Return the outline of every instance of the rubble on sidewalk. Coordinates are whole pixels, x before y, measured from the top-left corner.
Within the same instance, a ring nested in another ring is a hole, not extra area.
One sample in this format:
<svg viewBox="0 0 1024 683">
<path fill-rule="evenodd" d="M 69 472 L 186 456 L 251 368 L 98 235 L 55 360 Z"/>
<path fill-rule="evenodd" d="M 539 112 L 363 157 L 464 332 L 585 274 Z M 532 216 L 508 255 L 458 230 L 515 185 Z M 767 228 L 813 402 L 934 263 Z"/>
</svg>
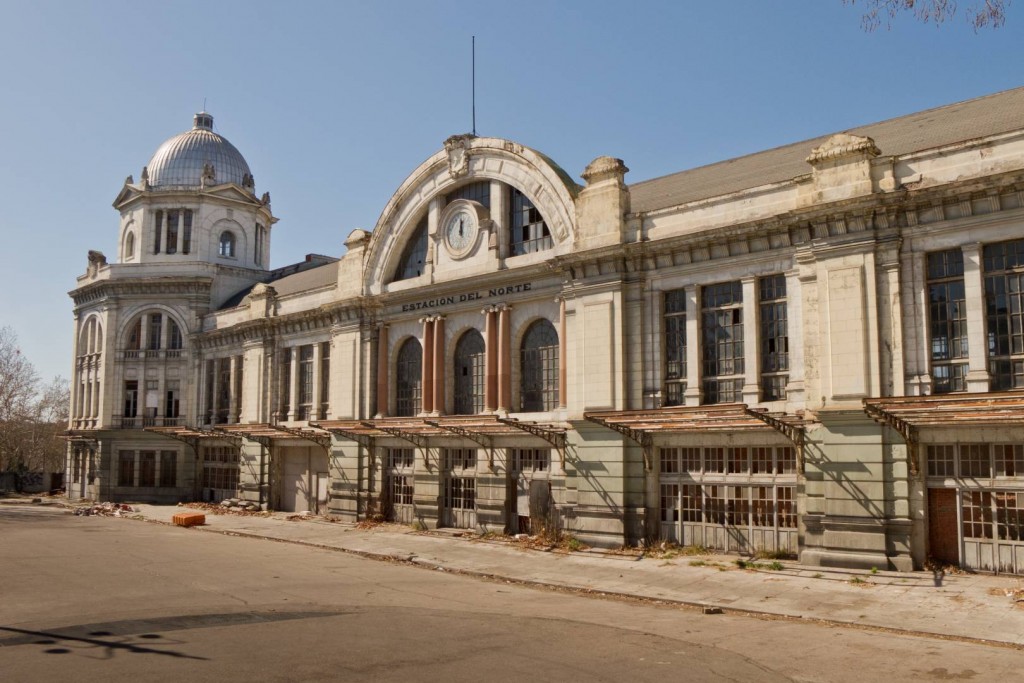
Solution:
<svg viewBox="0 0 1024 683">
<path fill-rule="evenodd" d="M 126 516 L 126 513 L 134 513 L 135 511 L 130 505 L 121 503 L 106 502 L 80 507 L 76 507 L 72 513 L 76 516 L 112 516 L 119 517 Z"/>
<path fill-rule="evenodd" d="M 232 498 L 216 503 L 204 503 L 200 502 L 178 503 L 178 507 L 186 507 L 191 509 L 202 510 L 209 514 L 220 515 L 253 516 L 266 517 L 271 516 L 271 513 L 263 510 L 257 503 L 236 498 Z"/>
</svg>

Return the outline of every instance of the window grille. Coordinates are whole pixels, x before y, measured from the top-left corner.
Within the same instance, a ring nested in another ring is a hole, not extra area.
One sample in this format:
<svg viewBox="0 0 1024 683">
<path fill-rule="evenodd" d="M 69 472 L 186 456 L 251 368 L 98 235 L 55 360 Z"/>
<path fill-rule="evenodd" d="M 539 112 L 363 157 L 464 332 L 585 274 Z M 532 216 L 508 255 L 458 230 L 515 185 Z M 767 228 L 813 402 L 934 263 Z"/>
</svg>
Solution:
<svg viewBox="0 0 1024 683">
<path fill-rule="evenodd" d="M 510 254 L 514 256 L 526 254 L 544 250 L 551 248 L 553 244 L 548 227 L 539 211 L 523 193 L 515 188 L 510 188 L 510 218 L 509 222 L 510 234 Z"/>
<path fill-rule="evenodd" d="M 485 354 L 485 345 L 481 334 L 476 330 L 468 330 L 459 340 L 456 346 L 454 362 L 454 414 L 474 414 L 482 412 L 484 408 Z"/>
<path fill-rule="evenodd" d="M 665 381 L 663 405 L 668 406 L 682 405 L 686 386 L 687 369 L 686 358 L 686 312 L 685 291 L 681 289 L 665 292 L 663 305 L 664 323 Z"/>
<path fill-rule="evenodd" d="M 993 391 L 1014 389 L 1024 387 L 1024 239 L 988 245 L 983 248 L 983 259 L 985 271 L 985 287 L 989 369 Z"/>
<path fill-rule="evenodd" d="M 760 310 L 761 381 L 762 401 L 782 400 L 786 398 L 785 388 L 788 381 L 789 363 L 786 280 L 784 275 L 778 274 L 759 278 Z"/>
<path fill-rule="evenodd" d="M 736 281 L 703 287 L 701 292 L 702 308 L 702 324 L 703 380 L 704 402 L 709 404 L 741 401 L 744 367 L 742 287 L 740 282 Z"/>
<path fill-rule="evenodd" d="M 297 413 L 296 420 L 309 420 L 312 411 L 313 391 L 313 362 L 314 350 L 312 345 L 300 346 L 299 353 Z"/>
<path fill-rule="evenodd" d="M 458 188 L 447 194 L 445 198 L 446 204 L 459 199 L 463 199 L 476 202 L 489 209 L 491 205 L 490 193 L 491 189 L 491 182 L 487 180 L 473 182 Z"/>
<path fill-rule="evenodd" d="M 554 326 L 548 320 L 538 320 L 530 325 L 523 339 L 521 353 L 521 409 L 525 412 L 549 411 L 557 408 L 559 400 L 558 392 L 559 362 L 559 341 Z"/>
<path fill-rule="evenodd" d="M 428 221 L 426 214 L 414 230 L 407 243 L 395 272 L 394 280 L 398 281 L 418 277 L 424 273 L 427 253 L 427 243 Z"/>
<path fill-rule="evenodd" d="M 396 364 L 396 415 L 406 417 L 416 416 L 421 411 L 422 347 L 418 340 L 411 338 L 405 341 L 400 349 Z"/>
</svg>

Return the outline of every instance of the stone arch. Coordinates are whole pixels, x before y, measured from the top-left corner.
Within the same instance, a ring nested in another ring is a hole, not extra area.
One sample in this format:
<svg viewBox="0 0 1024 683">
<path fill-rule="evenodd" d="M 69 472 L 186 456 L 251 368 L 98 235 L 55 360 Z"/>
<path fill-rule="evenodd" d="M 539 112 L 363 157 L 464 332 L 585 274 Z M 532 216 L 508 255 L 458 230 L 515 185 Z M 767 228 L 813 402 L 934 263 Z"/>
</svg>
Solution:
<svg viewBox="0 0 1024 683">
<path fill-rule="evenodd" d="M 469 136 L 455 136 L 446 143 L 446 148 L 434 154 L 409 175 L 386 205 L 373 230 L 368 244 L 363 276 L 364 295 L 380 294 L 389 282 L 411 233 L 434 197 L 443 195 L 470 179 L 497 180 L 517 188 L 531 200 L 545 218 L 555 243 L 554 254 L 570 251 L 575 238 L 575 198 L 580 188 L 565 172 L 545 156 L 531 149 L 510 141 L 497 138 L 480 138 Z"/>
<path fill-rule="evenodd" d="M 117 334 L 117 349 L 126 349 L 129 334 L 136 321 L 142 316 L 157 312 L 161 313 L 176 323 L 181 331 L 183 348 L 187 348 L 187 344 L 189 328 L 182 318 L 180 312 L 173 308 L 164 304 L 154 303 L 143 303 L 124 311 Z"/>
<path fill-rule="evenodd" d="M 78 356 L 96 353 L 102 353 L 103 345 L 103 324 L 101 316 L 98 313 L 94 312 L 89 314 L 81 321 L 77 351 Z"/>
</svg>

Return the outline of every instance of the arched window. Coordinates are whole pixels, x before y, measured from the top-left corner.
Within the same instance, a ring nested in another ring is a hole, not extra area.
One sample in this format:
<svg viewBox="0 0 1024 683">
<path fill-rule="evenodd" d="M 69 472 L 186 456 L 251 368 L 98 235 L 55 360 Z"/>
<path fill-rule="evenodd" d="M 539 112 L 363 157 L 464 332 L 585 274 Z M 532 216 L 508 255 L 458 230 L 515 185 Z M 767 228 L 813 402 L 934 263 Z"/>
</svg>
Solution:
<svg viewBox="0 0 1024 683">
<path fill-rule="evenodd" d="M 128 350 L 141 350 L 142 322 L 142 316 L 138 316 L 130 327 L 127 339 L 126 348 Z"/>
<path fill-rule="evenodd" d="M 464 199 L 477 202 L 490 210 L 491 205 L 490 198 L 491 182 L 488 180 L 483 180 L 470 183 L 462 186 L 451 192 L 445 196 L 446 203 L 450 203 L 455 200 L 460 199 Z"/>
<path fill-rule="evenodd" d="M 484 408 L 485 363 L 485 345 L 482 335 L 474 328 L 463 334 L 456 345 L 454 363 L 454 414 L 474 414 L 482 412 Z"/>
<path fill-rule="evenodd" d="M 230 231 L 223 231 L 220 236 L 219 243 L 219 256 L 224 257 L 229 257 L 233 258 L 235 255 L 235 250 L 236 240 L 234 234 Z"/>
<path fill-rule="evenodd" d="M 425 215 L 417 226 L 405 247 L 402 257 L 395 271 L 394 281 L 404 280 L 417 277 L 423 274 L 424 270 L 427 251 L 427 219 Z"/>
<path fill-rule="evenodd" d="M 177 323 L 168 317 L 168 349 L 173 350 L 178 350 L 182 349 L 183 341 L 181 330 Z"/>
<path fill-rule="evenodd" d="M 396 364 L 396 415 L 402 417 L 409 417 L 417 415 L 421 410 L 422 355 L 422 348 L 420 342 L 413 337 L 404 342 L 400 349 Z"/>
<path fill-rule="evenodd" d="M 510 193 L 509 212 L 509 240 L 510 254 L 513 256 L 531 253 L 551 248 L 553 244 L 549 230 L 540 212 L 525 194 L 512 187 Z"/>
<path fill-rule="evenodd" d="M 526 412 L 533 412 L 554 410 L 558 406 L 559 344 L 557 333 L 552 323 L 546 320 L 538 320 L 530 325 L 523 338 L 521 349 L 521 411 Z"/>
<path fill-rule="evenodd" d="M 135 238 L 133 232 L 129 232 L 126 237 L 125 244 L 125 260 L 134 258 L 135 244 Z"/>
</svg>

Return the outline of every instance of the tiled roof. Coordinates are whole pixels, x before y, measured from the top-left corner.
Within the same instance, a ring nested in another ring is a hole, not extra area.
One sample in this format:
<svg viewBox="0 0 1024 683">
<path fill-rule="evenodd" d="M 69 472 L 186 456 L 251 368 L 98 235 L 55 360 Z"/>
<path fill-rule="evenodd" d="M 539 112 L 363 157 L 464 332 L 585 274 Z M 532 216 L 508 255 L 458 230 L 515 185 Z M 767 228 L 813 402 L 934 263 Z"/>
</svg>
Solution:
<svg viewBox="0 0 1024 683">
<path fill-rule="evenodd" d="M 884 156 L 903 155 L 977 138 L 1024 129 L 1024 87 L 843 131 L 856 135 L 871 137 Z M 810 172 L 811 168 L 805 160 L 813 148 L 825 141 L 830 134 L 761 152 L 637 183 L 630 186 L 632 211 L 637 212 L 652 211 L 790 179 Z"/>
</svg>

